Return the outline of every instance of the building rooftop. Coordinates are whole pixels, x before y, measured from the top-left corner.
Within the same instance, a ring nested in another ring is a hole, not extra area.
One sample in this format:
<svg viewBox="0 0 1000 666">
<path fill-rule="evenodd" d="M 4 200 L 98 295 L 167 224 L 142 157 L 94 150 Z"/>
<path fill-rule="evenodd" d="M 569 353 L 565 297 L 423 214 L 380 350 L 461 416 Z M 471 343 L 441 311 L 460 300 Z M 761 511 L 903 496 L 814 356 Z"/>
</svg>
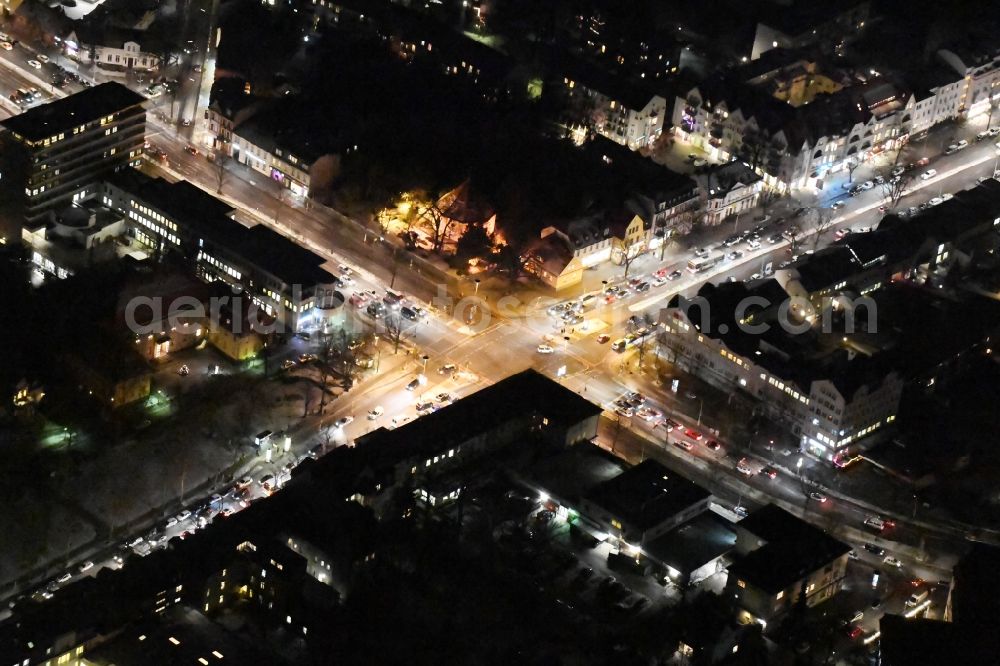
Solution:
<svg viewBox="0 0 1000 666">
<path fill-rule="evenodd" d="M 753 551 L 730 566 L 729 575 L 748 582 L 767 592 L 776 593 L 849 552 L 851 547 L 774 504 L 770 504 L 753 512 L 738 524 L 739 529 L 744 530 L 766 542 L 763 546 Z"/>
<path fill-rule="evenodd" d="M 730 524 L 709 511 L 692 519 L 645 545 L 644 549 L 649 555 L 679 572 L 686 575 L 717 558 L 731 551 L 736 544 L 736 535 Z"/>
<path fill-rule="evenodd" d="M 59 100 L 37 106 L 25 112 L 0 122 L 0 126 L 31 141 L 37 141 L 71 130 L 75 127 L 125 109 L 143 104 L 147 99 L 118 82 L 106 82 L 84 90 Z"/>
<path fill-rule="evenodd" d="M 108 179 L 119 184 L 137 198 L 162 211 L 195 234 L 209 240 L 233 254 L 273 275 L 287 284 L 313 285 L 332 282 L 331 274 L 321 267 L 327 260 L 263 225 L 247 227 L 232 219 L 233 207 L 186 181 L 171 183 L 161 179 L 143 179 L 128 173 L 121 177 L 116 173 Z"/>
<path fill-rule="evenodd" d="M 604 509 L 619 521 L 643 531 L 654 527 L 696 504 L 706 500 L 712 495 L 709 491 L 668 469 L 655 460 L 649 459 L 613 478 L 599 485 L 585 495 L 588 500 Z"/>
<path fill-rule="evenodd" d="M 576 502 L 588 491 L 594 487 L 619 475 L 624 471 L 625 465 L 621 459 L 591 443 L 581 443 L 538 461 L 526 470 L 527 482 L 553 497 L 565 502 Z"/>
<path fill-rule="evenodd" d="M 477 436 L 497 429 L 514 420 L 535 419 L 556 427 L 567 427 L 601 413 L 602 408 L 534 370 L 529 369 L 506 378 L 432 413 L 391 430 L 380 428 L 358 439 L 356 443 L 359 451 L 367 449 L 366 456 L 397 462 L 429 453 L 434 454 L 464 443 Z"/>
</svg>

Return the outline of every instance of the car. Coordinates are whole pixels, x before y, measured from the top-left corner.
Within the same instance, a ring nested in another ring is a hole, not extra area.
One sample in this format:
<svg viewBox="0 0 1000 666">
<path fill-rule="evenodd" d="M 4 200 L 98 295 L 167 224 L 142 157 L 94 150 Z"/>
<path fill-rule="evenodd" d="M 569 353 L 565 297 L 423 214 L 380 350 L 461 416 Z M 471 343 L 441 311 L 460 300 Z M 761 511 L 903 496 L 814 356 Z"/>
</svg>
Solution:
<svg viewBox="0 0 1000 666">
<path fill-rule="evenodd" d="M 596 341 L 600 344 L 604 344 L 608 342 L 610 340 L 610 336 L 606 334 L 601 334 L 596 337 Z"/>
<path fill-rule="evenodd" d="M 286 359 L 286 360 L 282 362 L 281 367 L 284 370 L 288 370 L 295 367 L 297 365 L 295 360 L 290 359 Z"/>
<path fill-rule="evenodd" d="M 878 516 L 869 516 L 864 521 L 864 525 L 880 532 L 895 526 L 894 522 L 890 520 L 885 520 Z"/>
<path fill-rule="evenodd" d="M 696 158 L 698 159 L 693 160 L 693 166 L 697 168 L 703 167 L 707 165 L 707 161 L 706 160 L 701 158 Z"/>
<path fill-rule="evenodd" d="M 685 436 L 696 441 L 700 441 L 703 439 L 703 435 L 693 429 L 689 428 L 684 431 Z"/>
<path fill-rule="evenodd" d="M 846 203 L 842 200 L 838 200 L 833 203 L 830 207 L 832 210 L 836 211 L 844 207 Z"/>
<path fill-rule="evenodd" d="M 820 493 L 814 491 L 809 493 L 809 498 L 822 504 L 827 502 L 828 498 L 824 495 Z"/>
<path fill-rule="evenodd" d="M 877 609 L 881 607 L 883 602 L 883 598 L 877 597 L 872 600 L 870 607 L 873 609 Z"/>
<path fill-rule="evenodd" d="M 885 549 L 871 542 L 866 542 L 863 546 L 865 550 L 877 556 L 881 556 L 885 554 Z"/>
<path fill-rule="evenodd" d="M 616 413 L 623 417 L 629 418 L 633 416 L 634 412 L 633 408 L 626 406 L 618 405 L 615 410 Z"/>
<path fill-rule="evenodd" d="M 742 257 L 744 253 L 740 251 L 733 251 L 725 254 L 725 261 L 734 261 Z"/>
<path fill-rule="evenodd" d="M 429 413 L 435 411 L 436 407 L 434 403 L 429 401 L 423 402 L 418 402 L 415 407 L 417 413 L 422 414 Z"/>
<path fill-rule="evenodd" d="M 192 513 L 190 510 L 182 510 L 176 517 L 178 522 L 182 522 L 186 520 L 191 517 Z"/>
<path fill-rule="evenodd" d="M 407 391 L 414 391 L 420 386 L 426 383 L 426 379 L 422 375 L 418 375 L 418 376 L 412 379 L 405 387 Z"/>
<path fill-rule="evenodd" d="M 334 426 L 338 428 L 342 428 L 348 425 L 353 422 L 354 418 L 353 416 L 344 416 L 339 418 L 334 422 Z"/>
<path fill-rule="evenodd" d="M 667 280 L 673 281 L 678 279 L 682 276 L 682 272 L 679 270 L 672 270 L 667 276 Z"/>
<path fill-rule="evenodd" d="M 42 68 L 41 67 L 41 63 L 37 60 L 32 59 L 27 61 L 27 64 L 33 68 L 38 69 Z"/>
<path fill-rule="evenodd" d="M 663 277 L 656 276 L 651 278 L 650 281 L 651 285 L 655 287 L 661 287 L 667 283 L 667 278 Z"/>
<path fill-rule="evenodd" d="M 661 412 L 654 408 L 650 407 L 644 407 L 638 411 L 638 415 L 644 420 L 648 422 L 657 419 L 661 416 Z"/>
<path fill-rule="evenodd" d="M 738 504 L 732 508 L 732 512 L 736 515 L 742 517 L 746 517 L 748 514 L 748 510 L 744 505 Z"/>
<path fill-rule="evenodd" d="M 1000 135 L 1000 126 L 996 126 L 998 127 L 993 127 L 986 131 L 990 137 L 995 137 L 999 135 Z"/>
<path fill-rule="evenodd" d="M 978 133 L 975 137 L 975 142 L 979 142 L 986 139 L 990 137 L 990 135 L 988 131 L 983 131 Z"/>
<path fill-rule="evenodd" d="M 949 144 L 944 151 L 944 155 L 951 155 L 961 150 L 957 144 Z"/>
<path fill-rule="evenodd" d="M 929 180 L 937 175 L 937 171 L 934 169 L 929 169 L 920 175 L 921 180 Z"/>
<path fill-rule="evenodd" d="M 189 144 L 184 146 L 184 151 L 188 153 L 193 156 L 197 156 L 199 153 L 198 149 L 191 145 Z"/>
<path fill-rule="evenodd" d="M 273 488 L 275 481 L 275 477 L 271 474 L 266 474 L 259 478 L 259 484 L 266 490 L 270 490 Z"/>
<path fill-rule="evenodd" d="M 958 141 L 956 145 L 957 146 L 959 150 L 966 148 L 969 145 L 967 140 L 963 139 L 959 141 Z"/>
<path fill-rule="evenodd" d="M 450 363 L 442 366 L 438 369 L 438 373 L 442 375 L 450 375 L 455 373 L 457 369 L 457 365 Z"/>
<path fill-rule="evenodd" d="M 171 528 L 177 525 L 178 521 L 176 517 L 171 517 L 169 518 L 168 518 L 165 524 L 165 529 L 170 528 Z"/>
<path fill-rule="evenodd" d="M 248 476 L 244 476 L 237 480 L 235 486 L 237 489 L 241 489 L 249 487 L 252 483 L 252 479 Z"/>
<path fill-rule="evenodd" d="M 860 558 L 859 554 L 854 550 L 851 550 L 848 554 L 849 559 L 854 560 L 859 560 Z"/>
<path fill-rule="evenodd" d="M 642 281 L 635 285 L 635 291 L 638 293 L 643 293 L 647 291 L 651 288 L 651 284 L 646 281 Z"/>
<path fill-rule="evenodd" d="M 936 196 L 931 198 L 928 202 L 928 206 L 935 206 L 939 205 L 945 201 L 941 196 Z"/>
<path fill-rule="evenodd" d="M 883 560 L 883 564 L 897 568 L 902 568 L 903 564 L 900 560 L 892 556 L 886 556 Z"/>
<path fill-rule="evenodd" d="M 899 177 L 906 171 L 906 167 L 902 166 L 903 165 L 898 165 L 893 168 L 891 172 L 891 176 L 895 177 Z"/>
<path fill-rule="evenodd" d="M 384 414 L 384 408 L 381 406 L 376 406 L 367 413 L 367 419 L 372 421 L 376 420 Z"/>
<path fill-rule="evenodd" d="M 449 393 L 443 392 L 436 395 L 435 398 L 438 402 L 444 404 L 449 403 L 453 401 L 453 397 Z"/>
<path fill-rule="evenodd" d="M 299 364 L 307 364 L 313 361 L 317 360 L 317 357 L 313 354 L 305 353 L 298 356 L 297 360 Z"/>
<path fill-rule="evenodd" d="M 87 561 L 79 565 L 78 570 L 79 573 L 84 573 L 88 571 L 94 567 L 94 563 L 91 561 Z"/>
<path fill-rule="evenodd" d="M 709 249 L 702 247 L 701 248 L 697 248 L 691 253 L 697 258 L 703 258 L 709 256 Z"/>
<path fill-rule="evenodd" d="M 736 466 L 737 471 L 749 477 L 753 475 L 753 469 L 749 462 L 746 458 L 741 458 L 738 462 Z"/>
<path fill-rule="evenodd" d="M 8 51 L 13 49 L 13 45 L 8 41 L 4 41 L 0 42 L 0 48 L 3 48 L 4 50 L 8 50 Z"/>
<path fill-rule="evenodd" d="M 760 474 L 766 476 L 772 480 L 777 477 L 777 470 L 770 466 L 765 466 L 760 470 Z"/>
<path fill-rule="evenodd" d="M 718 441 L 714 439 L 709 439 L 705 444 L 706 448 L 712 451 L 719 451 L 722 449 L 722 445 Z"/>
<path fill-rule="evenodd" d="M 72 579 L 72 574 L 68 572 L 60 576 L 56 581 L 60 584 L 66 583 Z"/>
</svg>

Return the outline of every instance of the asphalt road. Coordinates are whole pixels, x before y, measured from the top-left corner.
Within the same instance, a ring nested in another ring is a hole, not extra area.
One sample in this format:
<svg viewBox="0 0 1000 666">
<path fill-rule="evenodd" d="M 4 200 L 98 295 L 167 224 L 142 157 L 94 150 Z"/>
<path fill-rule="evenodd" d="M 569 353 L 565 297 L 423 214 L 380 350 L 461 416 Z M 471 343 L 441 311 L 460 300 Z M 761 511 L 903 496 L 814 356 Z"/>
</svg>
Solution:
<svg viewBox="0 0 1000 666">
<path fill-rule="evenodd" d="M 336 442 L 346 444 L 375 425 L 394 425 L 416 417 L 415 404 L 444 392 L 456 398 L 528 366 L 560 379 L 590 399 L 607 407 L 625 391 L 637 388 L 658 400 L 657 408 L 695 426 L 694 419 L 685 417 L 642 375 L 626 373 L 623 357 L 595 339 L 601 332 L 615 339 L 624 334 L 624 319 L 633 312 L 655 312 L 672 293 L 693 294 L 704 282 L 749 278 L 770 262 L 773 267 L 790 258 L 788 243 L 765 244 L 754 251 L 742 243 L 727 250 L 742 250 L 743 256 L 697 276 L 684 270 L 691 255 L 687 249 L 673 247 L 664 263 L 648 255 L 634 265 L 636 274 L 662 268 L 682 270 L 682 278 L 641 295 L 634 294 L 586 316 L 593 326 L 564 328 L 532 309 L 533 317 L 495 317 L 480 330 L 439 311 L 413 329 L 408 340 L 418 351 L 395 363 L 391 370 L 332 405 L 335 409 L 312 425 L 316 429 L 329 427 L 336 418 L 351 415 L 354 421 L 335 435 Z M 381 293 L 388 283 L 425 301 L 437 294 L 439 280 L 410 266 L 407 257 L 397 262 L 393 281 L 393 249 L 322 209 L 308 207 L 304 201 L 284 201 L 267 177 L 230 162 L 222 180 L 222 196 L 240 209 L 245 224 L 264 223 L 324 254 L 332 264 L 349 263 L 360 273 L 356 289 L 373 289 Z M 773 478 L 739 475 L 727 443 L 721 453 L 712 453 L 699 444 L 689 452 L 673 445 L 670 436 L 650 430 L 650 424 L 635 417 L 624 427 L 629 436 L 622 442 L 639 442 L 640 456 L 652 446 L 695 479 L 705 479 L 722 500 L 730 503 L 775 501 L 794 508 L 821 525 L 860 526 L 872 510 L 840 498 L 821 503 L 807 499 L 811 488 L 792 473 Z M 168 165 L 149 165 L 170 178 L 184 178 L 214 193 L 219 187 L 219 168 L 204 156 L 186 153 L 192 131 L 169 121 L 168 100 L 159 98 L 151 103 L 149 141 L 167 153 Z M 980 176 L 993 174 L 997 151 L 989 140 L 951 156 L 937 158 L 924 168 L 935 168 L 940 174 L 929 180 L 916 180 L 900 206 L 916 206 L 935 196 L 970 186 Z M 955 528 L 943 526 L 938 535 L 951 545 L 934 563 L 921 560 L 915 542 L 929 530 L 911 528 L 904 519 L 893 532 L 882 535 L 882 543 L 898 547 L 908 573 L 923 573 L 928 580 L 939 576 L 963 545 Z M 0 53 L 0 93 L 23 87 L 37 87 L 58 98 L 78 88 L 54 89 L 44 85 L 49 65 L 38 71 L 25 64 L 31 55 L 20 47 Z M 872 227 L 880 217 L 881 192 L 878 187 L 855 198 L 843 197 L 846 205 L 836 214 L 835 225 L 818 241 L 819 248 L 829 243 L 837 227 Z M 728 222 L 691 240 L 694 245 L 716 247 L 735 230 Z M 198 78 L 182 84 L 182 105 L 197 97 Z M 298 439 L 293 455 L 301 456 L 318 441 L 315 435 Z M 427 383 L 410 392 L 404 386 L 420 373 L 427 377 Z M 854 528 L 844 536 L 857 545 L 869 537 Z M 435 368 L 454 363 L 460 370 L 453 376 L 440 375 Z M 543 342 L 555 348 L 554 354 L 540 354 L 536 348 Z M 383 414 L 370 421 L 365 415 L 378 406 Z M 194 65 L 201 51 L 186 59 L 181 68 Z M 251 471 L 267 469 L 258 461 Z M 382 342 L 382 355 L 391 353 Z M 772 226 L 763 236 L 777 232 Z"/>
</svg>

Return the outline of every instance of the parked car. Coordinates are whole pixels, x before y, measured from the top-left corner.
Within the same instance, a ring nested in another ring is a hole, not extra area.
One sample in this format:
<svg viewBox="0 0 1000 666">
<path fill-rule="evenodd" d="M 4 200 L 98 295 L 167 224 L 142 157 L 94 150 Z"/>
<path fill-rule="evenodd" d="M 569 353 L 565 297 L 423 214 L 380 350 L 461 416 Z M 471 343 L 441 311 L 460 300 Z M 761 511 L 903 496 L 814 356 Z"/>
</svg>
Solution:
<svg viewBox="0 0 1000 666">
<path fill-rule="evenodd" d="M 937 171 L 934 169 L 929 169 L 920 176 L 921 180 L 929 180 L 937 175 Z"/>
<path fill-rule="evenodd" d="M 892 556 L 886 556 L 883 560 L 883 564 L 897 568 L 901 568 L 904 564 L 899 560 Z"/>
<path fill-rule="evenodd" d="M 771 479 L 775 479 L 778 475 L 777 470 L 770 466 L 765 466 L 760 470 L 760 474 L 766 476 Z"/>
<path fill-rule="evenodd" d="M 334 422 L 334 426 L 338 428 L 342 428 L 349 424 L 353 422 L 354 418 L 353 416 L 344 416 L 339 418 Z"/>
<path fill-rule="evenodd" d="M 885 549 L 881 547 L 876 544 L 870 542 L 866 542 L 863 546 L 867 551 L 877 556 L 881 556 L 885 554 Z"/>
<path fill-rule="evenodd" d="M 457 369 L 455 364 L 450 363 L 442 366 L 438 369 L 438 373 L 442 375 L 450 375 L 454 373 Z"/>
<path fill-rule="evenodd" d="M 820 503 L 825 503 L 829 500 L 826 496 L 820 493 L 814 491 L 809 494 L 809 498 Z"/>
<path fill-rule="evenodd" d="M 706 442 L 705 446 L 710 450 L 717 451 L 721 450 L 722 446 L 717 440 L 711 439 Z"/>
<path fill-rule="evenodd" d="M 370 410 L 367 414 L 367 419 L 372 421 L 376 420 L 384 414 L 384 408 L 381 406 L 377 406 Z"/>
<path fill-rule="evenodd" d="M 84 573 L 88 571 L 94 567 L 94 563 L 91 561 L 87 561 L 79 565 L 78 570 L 79 573 Z"/>
</svg>

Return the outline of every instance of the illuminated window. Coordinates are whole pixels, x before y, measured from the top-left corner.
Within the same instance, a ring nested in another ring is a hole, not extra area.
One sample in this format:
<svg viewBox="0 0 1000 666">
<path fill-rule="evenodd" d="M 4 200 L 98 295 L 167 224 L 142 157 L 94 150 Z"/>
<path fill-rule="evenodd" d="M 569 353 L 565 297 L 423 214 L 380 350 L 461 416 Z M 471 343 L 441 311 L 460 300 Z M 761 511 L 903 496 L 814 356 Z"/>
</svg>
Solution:
<svg viewBox="0 0 1000 666">
<path fill-rule="evenodd" d="M 744 589 L 745 589 L 746 585 L 744 581 L 742 580 L 737 580 L 737 584 L 739 588 Z"/>
</svg>

